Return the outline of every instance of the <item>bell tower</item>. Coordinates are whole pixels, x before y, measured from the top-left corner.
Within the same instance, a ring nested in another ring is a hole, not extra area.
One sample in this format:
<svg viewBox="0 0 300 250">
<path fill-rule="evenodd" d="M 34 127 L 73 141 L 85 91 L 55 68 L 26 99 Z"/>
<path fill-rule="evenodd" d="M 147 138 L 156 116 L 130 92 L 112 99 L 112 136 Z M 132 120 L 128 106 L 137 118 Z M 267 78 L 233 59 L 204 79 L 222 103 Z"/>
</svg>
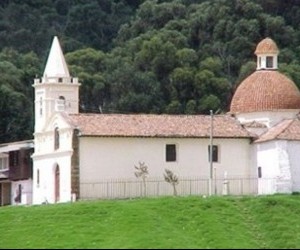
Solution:
<svg viewBox="0 0 300 250">
<path fill-rule="evenodd" d="M 256 48 L 255 53 L 257 56 L 257 70 L 277 70 L 278 68 L 278 57 L 279 51 L 275 42 L 270 38 L 265 38 L 258 44 Z"/>
<path fill-rule="evenodd" d="M 64 112 L 68 114 L 77 114 L 79 111 L 79 88 L 80 84 L 77 78 L 72 78 L 70 75 L 58 38 L 55 36 L 52 43 L 44 72 L 43 77 L 34 79 L 34 83 L 33 86 L 35 90 L 35 124 L 34 133 L 42 132 L 49 118 L 56 112 Z"/>
</svg>

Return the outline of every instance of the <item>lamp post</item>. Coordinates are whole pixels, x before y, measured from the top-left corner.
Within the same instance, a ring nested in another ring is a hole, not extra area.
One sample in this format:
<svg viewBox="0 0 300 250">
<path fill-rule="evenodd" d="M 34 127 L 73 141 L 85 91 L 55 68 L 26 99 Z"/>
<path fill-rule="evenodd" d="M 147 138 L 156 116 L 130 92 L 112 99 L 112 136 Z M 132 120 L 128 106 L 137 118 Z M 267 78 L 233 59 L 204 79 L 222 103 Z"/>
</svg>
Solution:
<svg viewBox="0 0 300 250">
<path fill-rule="evenodd" d="M 214 111 L 210 110 L 210 123 L 211 121 L 210 128 L 210 140 L 209 157 L 210 166 L 209 173 L 209 196 L 213 195 L 212 194 L 212 188 L 213 172 L 213 140 L 213 112 Z"/>
</svg>

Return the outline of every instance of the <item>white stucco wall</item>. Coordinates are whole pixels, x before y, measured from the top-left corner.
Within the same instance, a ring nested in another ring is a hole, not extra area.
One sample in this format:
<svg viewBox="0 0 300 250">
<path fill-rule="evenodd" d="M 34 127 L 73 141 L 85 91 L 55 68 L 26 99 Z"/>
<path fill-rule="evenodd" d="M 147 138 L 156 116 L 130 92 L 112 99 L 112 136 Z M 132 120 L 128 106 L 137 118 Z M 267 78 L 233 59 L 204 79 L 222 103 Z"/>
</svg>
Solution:
<svg viewBox="0 0 300 250">
<path fill-rule="evenodd" d="M 169 168 L 181 176 L 198 176 L 209 177 L 209 171 L 208 151 L 209 139 L 179 139 L 157 138 L 120 138 L 80 137 L 80 180 L 83 182 L 91 182 L 103 179 L 118 178 L 130 178 L 134 177 L 134 165 L 138 165 L 139 161 L 145 162 L 148 167 L 151 176 L 155 177 L 163 175 L 165 168 Z M 250 148 L 249 140 L 245 139 L 215 139 L 213 144 L 219 146 L 219 162 L 213 164 L 217 169 L 217 175 L 223 177 L 224 171 L 227 171 L 228 176 L 250 176 L 251 174 L 249 166 L 251 157 L 249 148 Z M 177 162 L 166 162 L 165 157 L 165 148 L 166 144 L 176 144 L 177 148 Z"/>
<path fill-rule="evenodd" d="M 287 193 L 292 193 L 292 182 L 291 167 L 290 158 L 287 141 L 283 140 L 277 140 L 275 141 L 271 141 L 259 143 L 256 144 L 257 150 L 257 167 L 262 167 L 262 178 L 259 179 L 259 183 L 260 189 L 259 193 L 262 194 Z"/>
<path fill-rule="evenodd" d="M 270 141 L 268 142 L 260 143 L 256 144 L 257 148 L 257 167 L 261 167 L 262 169 L 262 178 L 275 178 L 280 175 L 278 159 L 278 154 L 275 142 L 274 141 Z"/>
<path fill-rule="evenodd" d="M 78 101 L 79 85 L 77 82 L 73 83 L 70 82 L 65 83 L 41 83 L 39 79 L 35 79 L 35 85 L 34 83 L 35 91 L 35 132 L 39 132 L 43 131 L 48 119 L 55 113 L 56 107 L 56 101 L 60 96 L 64 97 L 66 101 L 65 108 L 66 112 L 71 114 L 78 113 L 79 108 Z M 72 78 L 68 78 L 69 82 Z"/>
<path fill-rule="evenodd" d="M 300 192 L 300 141 L 288 141 L 288 151 L 291 168 L 292 182 L 292 191 L 295 192 Z"/>
<path fill-rule="evenodd" d="M 84 195 L 93 196 L 95 186 L 105 180 L 128 179 L 136 180 L 134 165 L 139 166 L 139 161 L 144 162 L 148 167 L 150 178 L 162 178 L 166 168 L 171 170 L 180 177 L 193 178 L 197 177 L 205 179 L 201 185 L 207 186 L 210 170 L 210 165 L 208 159 L 208 151 L 209 139 L 165 138 L 122 138 L 80 137 L 80 180 L 81 192 L 84 188 Z M 218 190 L 220 191 L 225 171 L 228 177 L 247 178 L 255 176 L 255 169 L 251 168 L 251 164 L 253 161 L 251 151 L 252 146 L 248 139 L 214 139 L 213 145 L 219 145 L 219 162 L 212 164 L 216 171 L 216 178 L 220 180 Z M 177 162 L 166 162 L 165 155 L 165 150 L 166 144 L 175 144 L 177 148 Z M 238 183 L 231 185 L 240 185 Z M 125 189 L 125 186 L 119 189 Z M 97 183 L 94 185 L 90 184 Z"/>
<path fill-rule="evenodd" d="M 57 126 L 59 132 L 60 148 L 60 150 L 71 150 L 72 148 L 72 140 L 73 130 L 70 126 L 61 115 L 58 111 L 55 115 L 48 120 L 48 124 L 46 128 L 45 127 L 43 132 L 35 133 L 35 153 L 33 154 L 37 155 L 48 154 L 54 152 L 54 130 Z"/>
<path fill-rule="evenodd" d="M 48 158 L 35 160 L 33 178 L 34 179 L 33 186 L 33 204 L 40 204 L 44 202 L 55 203 L 55 170 L 57 165 L 59 166 L 60 174 L 60 198 L 59 202 L 66 202 L 71 201 L 71 172 L 70 168 L 71 164 L 71 158 L 69 153 L 64 153 L 60 155 L 53 156 Z M 39 184 L 38 182 L 37 173 L 39 169 Z"/>
<path fill-rule="evenodd" d="M 31 179 L 27 179 L 29 180 L 25 180 L 15 181 L 11 182 L 11 204 L 14 205 L 27 205 L 32 204 L 32 183 L 33 183 Z M 20 203 L 15 201 L 16 196 L 18 195 L 19 185 L 21 185 L 21 201 Z"/>
<path fill-rule="evenodd" d="M 43 132 L 39 133 L 35 133 L 35 151 L 32 157 L 33 161 L 33 204 L 40 204 L 46 201 L 50 203 L 55 202 L 55 170 L 57 165 L 59 166 L 60 174 L 60 197 L 59 202 L 66 202 L 71 200 L 71 157 L 73 152 L 72 145 L 73 130 L 59 113 L 56 113 L 49 119 L 47 127 L 45 127 Z M 59 148 L 55 150 L 54 147 L 54 129 L 58 126 L 59 136 Z M 37 173 L 39 170 L 39 185 L 38 182 Z"/>
</svg>

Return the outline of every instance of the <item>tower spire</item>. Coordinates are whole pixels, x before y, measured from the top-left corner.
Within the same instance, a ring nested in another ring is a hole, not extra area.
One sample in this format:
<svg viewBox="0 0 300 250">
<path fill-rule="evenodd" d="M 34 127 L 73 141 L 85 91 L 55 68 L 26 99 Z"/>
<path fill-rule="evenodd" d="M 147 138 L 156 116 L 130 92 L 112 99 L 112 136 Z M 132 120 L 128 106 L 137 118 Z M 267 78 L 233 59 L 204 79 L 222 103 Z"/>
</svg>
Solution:
<svg viewBox="0 0 300 250">
<path fill-rule="evenodd" d="M 47 78 L 58 77 L 70 77 L 69 71 L 66 62 L 57 36 L 56 35 L 53 39 L 52 45 L 49 54 L 43 76 Z"/>
</svg>

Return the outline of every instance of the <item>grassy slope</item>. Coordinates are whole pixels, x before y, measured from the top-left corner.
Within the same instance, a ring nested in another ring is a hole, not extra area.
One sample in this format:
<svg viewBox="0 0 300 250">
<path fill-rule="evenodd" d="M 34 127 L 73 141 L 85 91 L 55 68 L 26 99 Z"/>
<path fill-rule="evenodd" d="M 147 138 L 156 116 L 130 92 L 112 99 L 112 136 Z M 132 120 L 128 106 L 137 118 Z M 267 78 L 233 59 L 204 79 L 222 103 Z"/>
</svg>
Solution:
<svg viewBox="0 0 300 250">
<path fill-rule="evenodd" d="M 109 201 L 78 202 L 73 204 L 47 205 L 27 207 L 0 207 L 0 248 L 151 248 L 296 248 L 300 248 L 300 196 L 292 195 L 277 195 L 265 197 L 213 197 L 204 199 L 199 197 L 171 197 L 148 199 Z"/>
</svg>

